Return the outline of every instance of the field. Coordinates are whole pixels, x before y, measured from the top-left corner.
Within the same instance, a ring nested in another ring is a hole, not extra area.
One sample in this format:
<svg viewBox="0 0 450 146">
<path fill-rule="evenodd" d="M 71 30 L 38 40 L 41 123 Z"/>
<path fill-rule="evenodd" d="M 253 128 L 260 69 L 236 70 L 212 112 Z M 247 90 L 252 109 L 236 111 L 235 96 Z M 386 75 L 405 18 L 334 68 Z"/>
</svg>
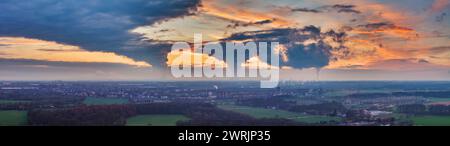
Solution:
<svg viewBox="0 0 450 146">
<path fill-rule="evenodd" d="M 89 105 L 106 105 L 123 104 L 127 104 L 128 102 L 128 100 L 126 99 L 110 98 L 101 98 L 87 97 L 83 102 L 84 104 Z"/>
<path fill-rule="evenodd" d="M 450 126 L 450 116 L 442 116 L 424 115 L 415 115 L 417 116 L 412 115 L 398 114 L 394 114 L 394 117 L 398 119 L 403 120 L 412 121 L 414 124 L 414 126 Z"/>
<path fill-rule="evenodd" d="M 176 126 L 176 123 L 179 121 L 189 120 L 190 119 L 182 115 L 137 115 L 139 116 L 132 117 L 128 119 L 127 120 L 127 126 Z"/>
<path fill-rule="evenodd" d="M 415 117 L 411 117 L 411 119 L 414 123 L 415 126 L 450 126 L 450 116 L 413 116 Z"/>
<path fill-rule="evenodd" d="M 219 108 L 220 108 L 237 112 L 249 115 L 256 118 L 284 118 L 289 119 L 300 122 L 309 123 L 316 123 L 324 121 L 333 121 L 331 120 L 339 121 L 340 119 L 338 118 L 326 116 L 312 115 L 308 115 L 297 113 L 287 111 L 270 109 L 241 106 L 229 105 L 220 105 Z"/>
<path fill-rule="evenodd" d="M 27 112 L 25 111 L 0 111 L 0 126 L 16 126 L 25 125 L 27 122 Z"/>
</svg>

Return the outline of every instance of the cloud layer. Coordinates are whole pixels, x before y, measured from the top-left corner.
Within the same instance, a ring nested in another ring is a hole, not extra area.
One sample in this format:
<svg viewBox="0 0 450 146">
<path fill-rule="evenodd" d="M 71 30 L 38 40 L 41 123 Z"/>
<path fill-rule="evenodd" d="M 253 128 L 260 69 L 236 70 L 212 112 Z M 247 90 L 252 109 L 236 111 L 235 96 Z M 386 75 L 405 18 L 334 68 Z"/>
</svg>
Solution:
<svg viewBox="0 0 450 146">
<path fill-rule="evenodd" d="M 0 4 L 0 36 L 7 36 L 31 38 L 78 46 L 84 49 L 96 51 L 106 51 L 124 54 L 133 58 L 144 60 L 144 57 L 136 57 L 146 52 L 127 51 L 127 49 L 139 48 L 144 49 L 149 49 L 150 45 L 144 45 L 135 43 L 141 41 L 138 35 L 130 33 L 129 30 L 144 25 L 149 25 L 173 18 L 192 14 L 200 3 L 199 0 L 154 0 L 150 1 L 146 0 L 69 0 L 30 0 L 26 1 L 8 0 L 3 0 Z M 151 60 L 154 54 L 147 54 L 147 61 Z"/>
</svg>

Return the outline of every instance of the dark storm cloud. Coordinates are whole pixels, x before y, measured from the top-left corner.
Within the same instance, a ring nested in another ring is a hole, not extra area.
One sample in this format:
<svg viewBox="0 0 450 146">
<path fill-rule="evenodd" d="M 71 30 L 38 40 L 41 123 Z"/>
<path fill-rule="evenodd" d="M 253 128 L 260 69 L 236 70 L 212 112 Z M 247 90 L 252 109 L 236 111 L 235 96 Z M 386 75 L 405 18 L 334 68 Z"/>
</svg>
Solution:
<svg viewBox="0 0 450 146">
<path fill-rule="evenodd" d="M 145 50 L 137 53 L 144 53 L 146 49 L 160 49 L 156 47 L 138 45 L 132 44 L 140 39 L 136 34 L 130 34 L 128 30 L 144 25 L 150 25 L 155 23 L 173 18 L 192 14 L 200 4 L 199 0 L 29 0 L 25 1 L 9 0 L 3 0 L 0 4 L 0 36 L 11 36 L 33 38 L 51 41 L 78 46 L 88 50 L 103 51 L 108 51 L 126 55 L 133 58 L 139 58 L 146 61 L 159 59 L 159 55 L 150 54 L 134 54 L 123 48 L 141 49 Z M 146 59 L 142 59 L 142 55 L 146 55 Z"/>
<path fill-rule="evenodd" d="M 327 32 L 323 32 L 320 28 L 313 26 L 308 26 L 303 28 L 297 29 L 293 28 L 277 29 L 258 31 L 255 31 L 239 33 L 234 34 L 228 38 L 222 41 L 238 41 L 251 40 L 257 42 L 278 42 L 283 45 L 287 48 L 288 62 L 282 62 L 281 66 L 288 66 L 300 69 L 305 68 L 309 68 L 313 67 L 320 68 L 328 65 L 331 60 L 337 59 L 331 55 L 332 51 L 345 51 L 347 48 L 343 46 L 345 40 L 346 34 L 341 32 L 336 32 L 332 30 Z M 330 39 L 341 45 L 333 47 L 325 42 L 325 39 Z M 313 40 L 317 43 L 306 44 L 302 43 L 308 40 Z"/>
</svg>

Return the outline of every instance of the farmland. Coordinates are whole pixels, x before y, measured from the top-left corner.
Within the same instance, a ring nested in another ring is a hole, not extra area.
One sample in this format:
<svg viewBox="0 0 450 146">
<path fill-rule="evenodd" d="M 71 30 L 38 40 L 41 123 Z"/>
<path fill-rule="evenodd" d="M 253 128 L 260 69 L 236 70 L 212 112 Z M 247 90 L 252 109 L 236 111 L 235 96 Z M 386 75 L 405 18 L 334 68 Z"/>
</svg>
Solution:
<svg viewBox="0 0 450 146">
<path fill-rule="evenodd" d="M 16 126 L 25 125 L 27 122 L 27 112 L 25 111 L 0 111 L 0 126 Z"/>
<path fill-rule="evenodd" d="M 139 116 L 132 117 L 128 119 L 127 120 L 127 126 L 175 126 L 178 121 L 181 121 L 188 120 L 190 119 L 182 115 L 137 115 Z"/>
<path fill-rule="evenodd" d="M 338 121 L 341 119 L 334 117 L 325 116 L 313 115 L 309 115 L 292 112 L 281 110 L 271 109 L 259 108 L 243 106 L 227 105 L 221 105 L 218 107 L 227 110 L 229 110 L 249 115 L 256 118 L 284 118 L 293 120 L 299 122 L 310 123 L 314 123 L 330 121 L 335 120 L 333 121 Z"/>
<path fill-rule="evenodd" d="M 450 126 L 450 116 L 414 116 L 410 118 L 414 123 L 414 125 L 419 126 Z"/>
</svg>

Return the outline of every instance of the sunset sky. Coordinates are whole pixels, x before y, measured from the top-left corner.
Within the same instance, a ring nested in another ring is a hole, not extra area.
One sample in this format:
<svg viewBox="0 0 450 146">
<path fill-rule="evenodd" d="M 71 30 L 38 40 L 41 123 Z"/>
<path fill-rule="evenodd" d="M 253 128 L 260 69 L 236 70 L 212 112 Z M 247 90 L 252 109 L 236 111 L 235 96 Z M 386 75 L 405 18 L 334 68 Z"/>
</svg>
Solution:
<svg viewBox="0 0 450 146">
<path fill-rule="evenodd" d="M 178 54 L 170 51 L 172 43 L 178 41 L 193 42 L 194 33 L 203 33 L 203 41 L 212 42 L 239 41 L 278 41 L 285 50 L 282 63 L 281 80 L 316 80 L 319 69 L 319 80 L 450 80 L 450 4 L 450 0 L 30 0 L 26 1 L 2 0 L 0 4 L 0 80 L 153 80 L 170 79 L 167 73 L 167 67 L 171 65 L 171 59 Z M 196 54 L 207 58 L 205 54 Z"/>
</svg>

